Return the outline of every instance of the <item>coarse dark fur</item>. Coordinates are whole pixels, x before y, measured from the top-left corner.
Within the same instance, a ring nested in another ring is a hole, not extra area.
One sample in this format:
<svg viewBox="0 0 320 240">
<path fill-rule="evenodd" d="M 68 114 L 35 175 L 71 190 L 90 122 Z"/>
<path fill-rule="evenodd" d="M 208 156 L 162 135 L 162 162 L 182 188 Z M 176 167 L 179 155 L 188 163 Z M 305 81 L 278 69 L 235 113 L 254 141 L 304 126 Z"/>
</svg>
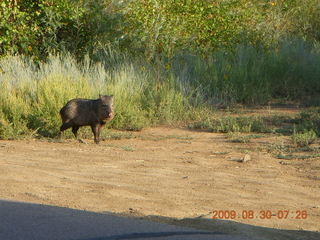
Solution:
<svg viewBox="0 0 320 240">
<path fill-rule="evenodd" d="M 92 131 L 94 135 L 94 141 L 98 144 L 100 140 L 100 132 L 102 127 L 108 122 L 112 120 L 114 116 L 113 101 L 113 96 L 104 95 L 99 97 L 98 99 L 72 99 L 60 110 L 60 114 L 62 119 L 62 124 L 60 128 L 60 134 L 65 130 L 72 127 L 72 131 L 76 138 L 78 129 L 82 126 L 91 126 Z"/>
</svg>

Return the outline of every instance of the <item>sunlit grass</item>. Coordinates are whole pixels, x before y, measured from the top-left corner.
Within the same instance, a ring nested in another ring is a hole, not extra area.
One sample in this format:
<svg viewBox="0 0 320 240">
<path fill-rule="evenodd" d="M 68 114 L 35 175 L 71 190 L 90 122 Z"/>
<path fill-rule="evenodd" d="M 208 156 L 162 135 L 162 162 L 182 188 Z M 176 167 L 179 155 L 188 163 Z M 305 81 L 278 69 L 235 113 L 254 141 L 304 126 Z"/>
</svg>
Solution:
<svg viewBox="0 0 320 240">
<path fill-rule="evenodd" d="M 78 62 L 69 54 L 50 56 L 46 62 L 34 63 L 31 59 L 20 56 L 8 56 L 0 59 L 0 138 L 16 138 L 22 136 L 39 136 L 52 137 L 57 136 L 61 122 L 58 110 L 71 98 L 96 98 L 101 94 L 114 94 L 116 114 L 114 120 L 106 127 L 124 130 L 140 130 L 144 127 L 165 124 L 173 125 L 188 124 L 192 128 L 209 130 L 217 132 L 274 132 L 277 127 L 270 126 L 270 121 L 257 117 L 220 117 L 215 114 L 216 107 L 233 105 L 235 103 L 256 105 L 265 104 L 274 98 L 286 100 L 303 101 L 311 97 L 318 97 L 320 90 L 320 51 L 302 42 L 286 42 L 280 48 L 267 50 L 248 46 L 239 46 L 233 53 L 220 51 L 209 54 L 206 59 L 186 53 L 174 56 L 170 59 L 163 57 L 157 62 L 151 63 L 140 56 L 134 56 L 108 49 L 96 56 L 94 62 L 87 57 Z M 318 113 L 308 114 L 310 120 L 298 119 L 297 131 L 313 130 L 319 135 Z M 289 129 L 281 128 L 289 133 L 293 133 L 293 126 Z M 66 136 L 72 136 L 68 130 Z"/>
<path fill-rule="evenodd" d="M 36 135 L 48 137 L 57 136 L 61 122 L 58 110 L 71 98 L 97 98 L 99 94 L 107 94 L 114 95 L 116 112 L 115 118 L 108 126 L 116 129 L 131 130 L 139 130 L 144 127 L 161 123 L 168 123 L 193 119 L 200 116 L 199 110 L 193 110 L 186 97 L 176 88 L 172 88 L 169 82 L 156 79 L 153 72 L 140 65 L 135 66 L 127 61 L 109 68 L 104 66 L 100 63 L 93 63 L 87 59 L 81 63 L 77 63 L 71 56 L 51 56 L 46 63 L 41 63 L 38 67 L 29 59 L 21 57 L 8 57 L 0 60 L 0 65 L 3 70 L 0 80 L 0 86 L 2 90 L 0 94 L 0 138 L 16 138 L 22 135 Z M 66 136 L 72 135 L 67 131 Z"/>
</svg>

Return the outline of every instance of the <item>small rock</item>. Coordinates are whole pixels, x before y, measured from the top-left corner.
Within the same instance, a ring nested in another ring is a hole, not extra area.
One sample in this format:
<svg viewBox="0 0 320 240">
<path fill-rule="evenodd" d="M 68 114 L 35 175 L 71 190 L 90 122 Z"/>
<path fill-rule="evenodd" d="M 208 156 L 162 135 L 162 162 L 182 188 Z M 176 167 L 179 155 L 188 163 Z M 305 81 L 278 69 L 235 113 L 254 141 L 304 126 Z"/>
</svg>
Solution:
<svg viewBox="0 0 320 240">
<path fill-rule="evenodd" d="M 247 154 L 243 157 L 242 162 L 244 162 L 244 163 L 251 160 L 251 156 L 248 154 Z"/>
<path fill-rule="evenodd" d="M 135 214 L 135 215 L 139 212 L 137 210 L 133 208 L 130 208 L 128 209 L 130 214 Z"/>
<path fill-rule="evenodd" d="M 243 158 L 235 157 L 231 157 L 227 160 L 232 161 L 239 162 L 243 162 Z"/>
<path fill-rule="evenodd" d="M 243 157 L 233 157 L 229 158 L 229 161 L 234 161 L 244 163 L 251 160 L 251 156 L 249 154 L 245 154 L 245 156 Z"/>
</svg>

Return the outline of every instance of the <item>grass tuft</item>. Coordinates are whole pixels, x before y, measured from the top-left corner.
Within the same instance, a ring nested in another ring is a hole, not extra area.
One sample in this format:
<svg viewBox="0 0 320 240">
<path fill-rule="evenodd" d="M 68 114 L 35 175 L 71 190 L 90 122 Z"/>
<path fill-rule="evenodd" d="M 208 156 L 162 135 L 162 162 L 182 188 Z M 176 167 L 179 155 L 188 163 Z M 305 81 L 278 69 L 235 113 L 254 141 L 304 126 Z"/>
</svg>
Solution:
<svg viewBox="0 0 320 240">
<path fill-rule="evenodd" d="M 206 58 L 186 53 L 173 55 L 172 58 L 160 57 L 156 62 L 149 62 L 141 56 L 134 56 L 108 49 L 94 56 L 95 63 L 87 57 L 78 62 L 69 54 L 49 56 L 46 62 L 34 63 L 32 59 L 21 56 L 8 56 L 0 59 L 0 103 L 0 138 L 17 138 L 21 136 L 37 136 L 52 137 L 57 136 L 61 122 L 58 110 L 71 98 L 97 98 L 99 94 L 111 94 L 115 96 L 116 114 L 114 120 L 107 126 L 114 129 L 138 131 L 145 127 L 160 124 L 189 124 L 189 128 L 209 130 L 215 132 L 253 132 L 262 133 L 266 132 L 293 133 L 293 123 L 280 118 L 244 117 L 235 117 L 231 116 L 218 118 L 213 109 L 217 106 L 228 107 L 236 103 L 245 104 L 266 104 L 272 99 L 278 99 L 302 101 L 310 96 L 316 98 L 320 90 L 320 52 L 317 46 L 311 46 L 302 41 L 287 41 L 275 49 L 265 49 L 249 46 L 240 46 L 232 52 L 217 51 L 208 54 Z M 313 130 L 319 137 L 320 133 L 320 110 L 316 110 L 302 113 L 300 117 L 295 119 L 296 128 L 298 132 Z"/>
<path fill-rule="evenodd" d="M 292 136 L 291 137 L 292 142 L 296 145 L 300 147 L 306 147 L 313 143 L 314 143 L 317 138 L 317 134 L 312 130 L 308 131 L 304 131 L 303 133 L 300 133 L 294 132 Z"/>
</svg>

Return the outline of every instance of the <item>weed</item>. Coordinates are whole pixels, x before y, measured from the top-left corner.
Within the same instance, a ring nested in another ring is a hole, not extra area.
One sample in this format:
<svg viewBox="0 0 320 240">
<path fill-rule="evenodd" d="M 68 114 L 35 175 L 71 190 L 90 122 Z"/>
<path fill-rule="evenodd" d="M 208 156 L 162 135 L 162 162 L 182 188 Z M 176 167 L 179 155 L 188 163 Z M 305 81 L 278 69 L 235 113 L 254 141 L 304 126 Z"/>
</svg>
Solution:
<svg viewBox="0 0 320 240">
<path fill-rule="evenodd" d="M 200 129 L 206 129 L 215 132 L 222 132 L 226 133 L 231 132 L 242 132 L 246 133 L 255 132 L 261 133 L 270 132 L 270 131 L 264 122 L 262 118 L 258 117 L 221 117 L 223 118 L 213 120 L 205 119 L 204 121 L 200 121 L 189 125 L 189 128 Z"/>
<path fill-rule="evenodd" d="M 242 135 L 238 132 L 230 132 L 228 133 L 227 134 L 227 138 L 228 138 L 230 142 L 237 143 L 248 143 L 250 142 L 250 138 L 247 136 L 246 135 Z"/>
<path fill-rule="evenodd" d="M 127 139 L 135 138 L 135 137 L 132 133 L 124 132 L 111 132 L 107 133 L 104 137 L 104 139 L 112 140 L 116 140 Z"/>
<path fill-rule="evenodd" d="M 314 108 L 301 112 L 299 116 L 296 120 L 297 120 L 296 124 L 295 129 L 297 132 L 310 131 L 314 131 L 319 137 L 320 133 L 320 108 L 318 107 L 316 108 Z"/>
<path fill-rule="evenodd" d="M 125 145 L 111 144 L 107 144 L 108 147 L 121 149 L 125 151 L 129 151 L 132 152 L 136 149 L 134 147 Z"/>
<path fill-rule="evenodd" d="M 286 155 L 282 154 L 278 154 L 274 156 L 277 157 L 275 158 L 287 160 L 298 159 L 302 160 L 307 159 L 320 157 L 320 154 L 316 154 L 304 155 L 300 155 L 288 154 Z"/>
<path fill-rule="evenodd" d="M 275 143 L 268 145 L 267 150 L 275 155 L 281 154 L 285 152 L 286 153 L 291 152 L 291 146 L 286 144 L 283 142 L 279 143 Z"/>
<path fill-rule="evenodd" d="M 140 136 L 141 139 L 146 140 L 160 141 L 170 139 L 175 139 L 183 141 L 190 142 L 190 141 L 187 140 L 192 140 L 193 138 L 194 137 L 187 136 L 171 135 L 161 136 L 163 135 L 156 136 L 158 135 L 149 135 L 147 136 L 143 135 L 145 136 Z"/>
<path fill-rule="evenodd" d="M 253 117 L 227 117 L 217 118 L 211 106 L 231 106 L 236 103 L 255 104 L 265 104 L 273 98 L 302 100 L 305 96 L 318 94 L 320 88 L 319 77 L 320 51 L 315 47 L 311 47 L 303 42 L 285 42 L 276 49 L 263 49 L 251 46 L 239 46 L 232 52 L 219 51 L 208 53 L 206 58 L 186 53 L 173 56 L 169 59 L 163 58 L 154 63 L 150 63 L 140 56 L 135 57 L 112 50 L 105 50 L 104 54 L 96 55 L 95 59 L 100 62 L 95 63 L 88 58 L 78 61 L 68 54 L 53 56 L 49 56 L 46 62 L 34 63 L 32 59 L 21 56 L 4 57 L 0 59 L 0 104 L 0 138 L 16 138 L 22 135 L 52 137 L 57 135 L 61 122 L 58 110 L 71 98 L 97 98 L 99 94 L 114 94 L 116 116 L 108 126 L 115 129 L 139 131 L 144 127 L 160 124 L 189 123 L 190 128 L 207 130 L 215 132 L 235 132 L 252 133 L 277 132 L 283 134 L 292 134 L 294 123 L 298 132 L 313 130 L 316 134 L 320 136 L 320 113 L 319 109 L 302 113 L 297 119 Z M 68 137 L 73 135 L 67 132 Z"/>
<path fill-rule="evenodd" d="M 317 138 L 317 137 L 316 133 L 312 130 L 308 131 L 304 131 L 303 133 L 297 133 L 295 130 L 291 138 L 292 142 L 296 145 L 300 147 L 305 147 L 313 143 Z"/>
<path fill-rule="evenodd" d="M 131 146 L 121 146 L 119 147 L 125 151 L 128 151 L 133 152 L 135 149 Z"/>
<path fill-rule="evenodd" d="M 176 122 L 195 119 L 207 114 L 207 110 L 202 106 L 196 109 L 188 103 L 188 98 L 182 94 L 179 88 L 169 76 L 164 76 L 162 80 L 157 81 L 152 68 L 133 67 L 127 58 L 123 62 L 108 68 L 99 63 L 95 64 L 89 60 L 78 63 L 69 55 L 59 56 L 50 56 L 47 62 L 40 63 L 37 68 L 31 59 L 16 57 L 4 58 L 0 59 L 0 66 L 4 71 L 0 77 L 0 86 L 2 90 L 0 94 L 0 138 L 16 138 L 22 135 L 32 135 L 36 134 L 46 137 L 54 137 L 58 134 L 61 123 L 59 112 L 60 108 L 69 100 L 73 98 L 97 98 L 99 94 L 111 94 L 115 96 L 116 113 L 115 117 L 108 127 L 123 130 L 139 131 L 144 127 L 160 123 Z M 66 132 L 65 137 L 71 137 L 70 131 Z M 87 130 L 82 130 L 85 135 Z"/>
<path fill-rule="evenodd" d="M 212 155 L 224 155 L 229 154 L 229 152 L 211 152 Z"/>
<path fill-rule="evenodd" d="M 213 131 L 213 127 L 212 123 L 213 124 L 211 119 L 205 119 L 200 121 L 194 122 L 189 124 L 188 127 L 191 129 L 195 129 L 204 130 Z"/>
<path fill-rule="evenodd" d="M 237 143 L 249 143 L 251 139 L 260 138 L 264 136 L 255 134 L 244 135 L 238 132 L 230 132 L 228 133 L 227 134 L 227 138 L 231 139 L 230 140 L 230 142 Z"/>
</svg>

